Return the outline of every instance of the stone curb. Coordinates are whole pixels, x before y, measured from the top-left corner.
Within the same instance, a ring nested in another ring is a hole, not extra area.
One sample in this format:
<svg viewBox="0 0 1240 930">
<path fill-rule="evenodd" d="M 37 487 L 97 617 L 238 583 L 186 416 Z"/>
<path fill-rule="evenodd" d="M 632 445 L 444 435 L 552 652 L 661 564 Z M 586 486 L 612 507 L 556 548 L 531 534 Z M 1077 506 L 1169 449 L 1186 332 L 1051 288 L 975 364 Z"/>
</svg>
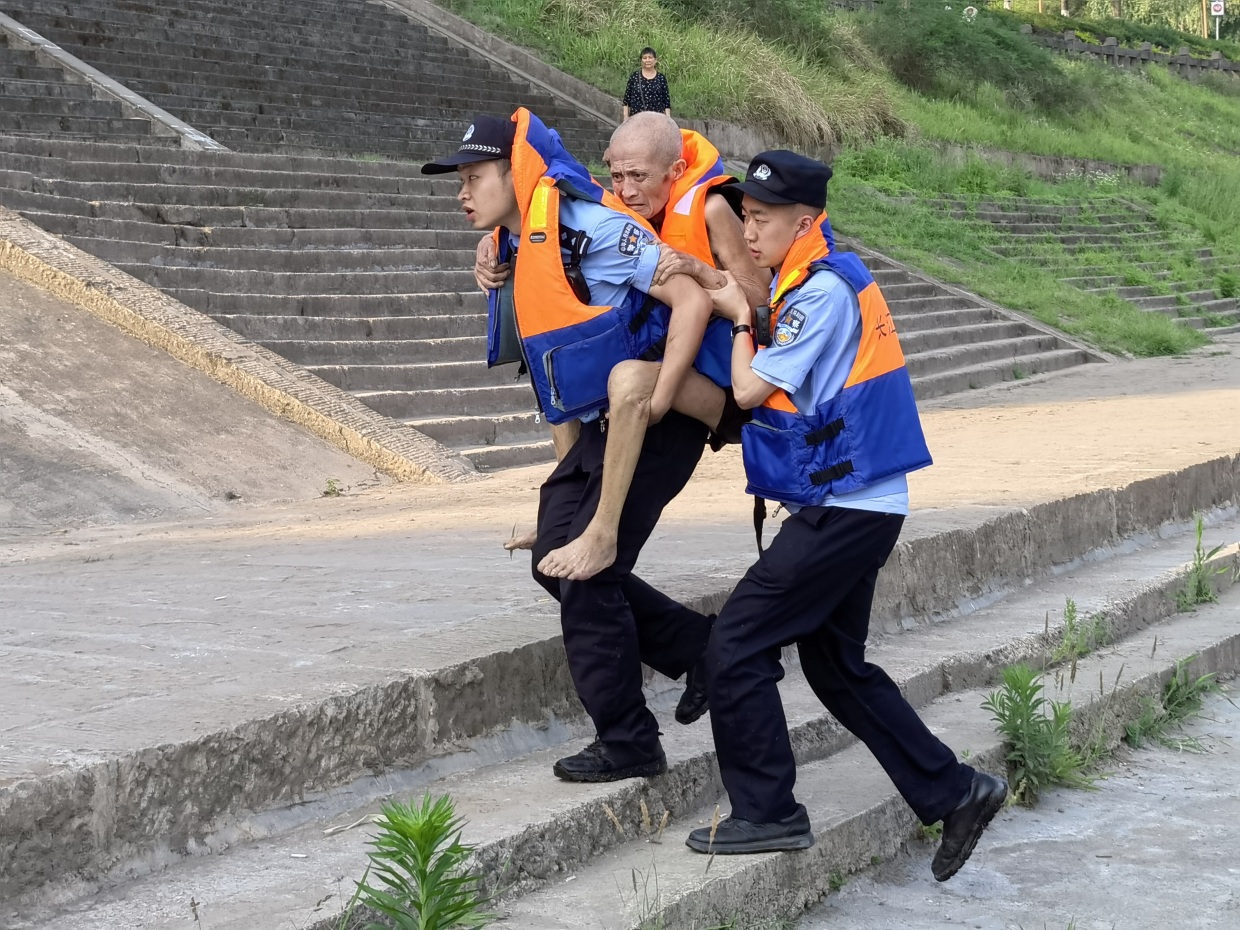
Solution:
<svg viewBox="0 0 1240 930">
<path fill-rule="evenodd" d="M 182 147 L 193 150 L 230 151 L 227 147 L 169 113 L 103 73 L 72 55 L 54 43 L 0 11 L 0 31 L 8 35 L 17 47 L 32 49 L 39 57 L 50 61 L 87 83 L 94 89 L 121 104 L 125 112 L 150 119 L 153 127 L 161 135 L 177 135 Z"/>
<path fill-rule="evenodd" d="M 436 670 L 386 682 L 180 743 L 128 753 L 110 761 L 0 789 L 0 835 L 23 838 L 20 845 L 0 851 L 13 859 L 2 864 L 0 894 L 39 885 L 45 876 L 18 870 L 18 864 L 56 859 L 60 872 L 100 878 L 113 864 L 142 858 L 158 842 L 183 855 L 202 847 L 244 812 L 261 810 L 346 783 L 378 768 L 412 768 L 465 742 L 519 722 L 541 724 L 551 715 L 568 718 L 581 715 L 559 637 L 552 637 Z M 933 618 L 963 613 L 970 604 L 988 603 L 1032 578 L 1170 524 L 1185 524 L 1195 511 L 1216 509 L 1236 501 L 1236 457 L 1225 457 L 1114 490 L 1103 490 L 1000 515 L 977 526 L 909 539 L 899 545 L 878 580 L 873 628 L 877 633 L 916 628 L 915 616 Z M 944 678 L 963 683 L 986 673 L 994 658 L 957 661 L 945 670 L 928 672 L 907 685 L 910 699 L 920 704 L 942 692 Z M 703 755 L 665 803 L 683 810 L 714 778 L 712 761 Z M 797 735 L 803 752 L 828 752 L 842 736 L 824 723 Z M 731 584 L 690 601 L 703 611 L 717 611 L 730 592 Z M 616 802 L 627 810 L 639 804 L 636 788 Z"/>
<path fill-rule="evenodd" d="M 47 290 L 150 345 L 156 346 L 254 401 L 278 417 L 302 426 L 321 438 L 397 480 L 414 482 L 471 481 L 482 478 L 468 461 L 442 445 L 371 410 L 346 393 L 154 289 L 49 234 L 10 210 L 0 207 L 0 269 Z"/>
<path fill-rule="evenodd" d="M 817 845 L 808 853 L 747 858 L 740 867 L 675 894 L 642 915 L 641 927 L 705 927 L 742 919 L 793 918 L 830 891 L 833 878 L 868 867 L 875 855 L 887 858 L 906 846 L 919 824 L 909 808 L 889 784 L 879 790 L 886 796 L 869 806 L 816 829 Z M 1107 679 L 1100 695 L 1083 678 L 1075 687 L 1051 673 L 1045 676 L 1048 699 L 1074 699 L 1072 739 L 1075 746 L 1114 749 L 1122 740 L 1125 725 L 1139 718 L 1147 698 L 1156 697 L 1174 672 L 1176 657 L 1166 656 L 1156 669 L 1118 681 Z M 983 656 L 949 656 L 921 678 L 942 673 L 943 686 L 936 695 L 908 695 L 915 706 L 926 706 L 932 699 L 954 692 L 981 698 L 980 689 L 995 685 L 1003 668 L 1018 662 L 1038 663 L 1051 643 L 1040 635 Z M 1187 576 L 1187 565 L 1107 609 L 1115 629 L 1128 636 L 1176 614 L 1175 595 Z M 1240 669 L 1240 632 L 1229 631 L 1196 652 L 1189 668 L 1192 677 L 1212 672 L 1227 675 Z M 659 822 L 661 794 L 651 790 L 669 780 L 695 787 L 703 778 L 694 766 L 679 766 L 666 776 L 650 782 L 644 799 L 655 822 Z M 970 741 L 970 762 L 985 770 L 1003 771 L 1007 748 L 988 730 L 991 741 L 982 745 Z M 1229 569 L 1214 579 L 1216 593 L 1231 587 L 1240 561 L 1235 543 L 1210 562 L 1212 567 Z M 856 742 L 845 732 L 841 741 L 797 753 L 800 765 L 826 758 Z M 621 806 L 619 797 L 608 802 L 621 822 L 641 823 L 637 798 Z M 673 810 L 673 816 L 699 813 L 719 795 L 706 789 L 688 809 Z M 705 761 L 707 788 L 719 791 L 713 758 Z M 974 666 L 977 674 L 952 680 L 949 667 Z M 522 850 L 517 848 L 495 863 L 521 861 Z M 600 811 L 594 817 L 604 834 L 611 820 Z M 578 822 L 564 827 L 571 836 L 584 828 Z M 310 930 L 331 930 L 332 924 L 318 923 Z M 518 928 L 527 925 L 517 916 L 510 925 Z M 906 691 L 916 691 L 915 682 L 904 682 Z M 825 715 L 836 730 L 843 730 Z"/>
<path fill-rule="evenodd" d="M 493 882 L 498 876 L 507 900 L 534 891 L 583 866 L 602 853 L 641 838 L 617 833 L 615 824 L 659 823 L 665 810 L 677 824 L 712 803 L 723 793 L 713 751 L 672 765 L 665 776 L 617 784 L 603 801 L 597 798 L 475 850 L 475 861 Z M 731 880 L 709 884 L 647 919 L 663 920 L 657 926 L 711 926 L 739 915 L 764 918 L 794 916 L 828 890 L 830 872 L 852 872 L 869 865 L 871 855 L 890 856 L 908 842 L 918 823 L 897 793 L 881 803 L 819 833 L 815 856 L 829 859 L 804 869 L 805 863 L 787 863 L 796 877 L 758 878 L 762 906 L 746 908 Z M 1046 632 L 1009 640 L 998 648 L 943 656 L 898 684 L 914 707 L 922 708 L 948 694 L 973 692 L 996 684 L 1004 668 L 1017 663 L 1042 664 L 1061 638 L 1062 622 L 1048 622 Z M 1123 701 L 1110 696 L 1079 707 L 1074 718 L 1074 739 L 1082 745 L 1105 731 L 1108 751 L 1120 743 L 1124 725 L 1140 715 L 1142 697 L 1156 693 L 1173 671 L 1172 665 L 1125 684 Z M 1105 608 L 1112 641 L 1120 641 L 1176 614 L 1176 592 L 1186 583 L 1187 564 Z M 824 760 L 857 743 L 854 737 L 826 712 L 789 730 L 799 765 Z M 1193 662 L 1194 674 L 1240 669 L 1240 636 L 1239 632 Z M 1216 594 L 1229 589 L 1240 566 L 1240 544 L 1232 544 L 1209 561 L 1209 568 L 1227 570 L 1210 576 Z M 1003 771 L 1005 750 L 997 741 L 983 747 L 972 746 L 971 760 L 985 770 Z M 338 917 L 311 923 L 306 930 L 336 930 Z M 801 857 L 770 857 L 757 869 L 782 868 L 778 861 Z M 727 902 L 723 907 L 712 906 L 718 894 Z M 784 893 L 789 886 L 798 889 L 795 896 Z M 1077 688 L 1096 699 L 1090 687 Z"/>
</svg>

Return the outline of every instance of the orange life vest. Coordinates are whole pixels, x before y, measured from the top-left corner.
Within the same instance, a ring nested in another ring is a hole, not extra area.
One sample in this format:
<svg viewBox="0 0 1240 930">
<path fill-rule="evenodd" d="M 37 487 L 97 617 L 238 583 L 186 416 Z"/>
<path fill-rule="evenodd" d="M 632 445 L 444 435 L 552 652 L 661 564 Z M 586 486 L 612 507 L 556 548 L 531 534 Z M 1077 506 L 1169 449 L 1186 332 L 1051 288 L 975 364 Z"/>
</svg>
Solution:
<svg viewBox="0 0 1240 930">
<path fill-rule="evenodd" d="M 520 245 L 513 276 L 513 310 L 517 335 L 541 410 L 553 424 L 607 408 L 607 382 L 611 369 L 622 360 L 656 356 L 666 332 L 670 312 L 666 306 L 633 287 L 617 306 L 595 306 L 580 299 L 567 278 L 563 257 L 559 216 L 561 195 L 605 203 L 604 189 L 565 150 L 557 134 L 526 109 L 520 107 L 511 118 L 517 124 L 511 160 L 514 187 L 521 216 Z M 498 292 L 491 293 L 488 361 L 499 363 L 500 302 Z M 499 258 L 507 261 L 507 242 L 496 232 Z M 624 214 L 653 234 L 646 221 L 626 209 Z"/>
</svg>

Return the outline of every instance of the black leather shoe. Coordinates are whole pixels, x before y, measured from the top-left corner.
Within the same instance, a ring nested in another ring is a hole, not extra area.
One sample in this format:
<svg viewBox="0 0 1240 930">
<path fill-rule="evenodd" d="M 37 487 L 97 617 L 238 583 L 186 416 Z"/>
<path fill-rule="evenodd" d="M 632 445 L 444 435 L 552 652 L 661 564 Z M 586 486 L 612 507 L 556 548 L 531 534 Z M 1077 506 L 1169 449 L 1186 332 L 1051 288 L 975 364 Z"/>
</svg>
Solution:
<svg viewBox="0 0 1240 930">
<path fill-rule="evenodd" d="M 702 717 L 708 709 L 708 698 L 705 685 L 706 673 L 703 660 L 699 660 L 686 674 L 686 687 L 678 702 L 675 711 L 675 720 L 682 725 L 689 725 Z"/>
<path fill-rule="evenodd" d="M 554 775 L 564 780 L 575 782 L 608 782 L 637 777 L 649 777 L 665 773 L 667 769 L 666 756 L 658 745 L 654 754 L 635 759 L 627 757 L 618 758 L 616 753 L 600 740 L 596 740 L 575 755 L 560 759 L 553 766 Z"/>
<path fill-rule="evenodd" d="M 720 421 L 716 429 L 710 432 L 708 441 L 713 451 L 717 452 L 728 444 L 741 444 L 741 427 L 752 419 L 752 411 L 743 409 L 736 403 L 732 389 L 728 387 L 725 391 L 725 405 Z"/>
<path fill-rule="evenodd" d="M 701 853 L 738 854 L 807 849 L 814 845 L 815 841 L 806 809 L 803 805 L 798 805 L 796 811 L 786 819 L 769 823 L 755 823 L 730 816 L 719 823 L 712 840 L 710 827 L 699 828 L 692 831 L 686 841 L 688 847 Z"/>
<path fill-rule="evenodd" d="M 967 861 L 985 828 L 1004 804 L 1009 789 L 1005 780 L 979 771 L 974 776 L 969 793 L 961 803 L 943 819 L 942 840 L 932 862 L 932 872 L 935 879 L 942 882 L 951 878 Z"/>
</svg>

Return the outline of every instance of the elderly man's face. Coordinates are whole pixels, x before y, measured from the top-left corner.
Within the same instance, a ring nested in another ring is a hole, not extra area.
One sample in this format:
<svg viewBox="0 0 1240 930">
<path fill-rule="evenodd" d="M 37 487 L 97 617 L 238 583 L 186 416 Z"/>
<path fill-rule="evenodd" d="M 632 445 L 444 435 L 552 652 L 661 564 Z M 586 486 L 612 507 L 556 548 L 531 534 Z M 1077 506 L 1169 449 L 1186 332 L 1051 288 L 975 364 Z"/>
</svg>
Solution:
<svg viewBox="0 0 1240 930">
<path fill-rule="evenodd" d="M 610 169 L 613 193 L 635 212 L 646 219 L 653 219 L 665 210 L 673 183 L 683 172 L 683 162 L 678 161 L 670 165 L 661 165 L 646 145 L 639 142 L 612 143 L 606 155 Z"/>
</svg>

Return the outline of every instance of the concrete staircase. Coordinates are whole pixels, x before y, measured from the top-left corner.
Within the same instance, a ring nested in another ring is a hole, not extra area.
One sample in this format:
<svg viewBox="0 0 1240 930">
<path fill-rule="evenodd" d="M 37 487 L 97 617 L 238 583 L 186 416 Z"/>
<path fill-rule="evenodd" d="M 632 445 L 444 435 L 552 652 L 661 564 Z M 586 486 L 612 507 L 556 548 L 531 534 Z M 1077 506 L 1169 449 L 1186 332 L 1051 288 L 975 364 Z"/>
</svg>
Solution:
<svg viewBox="0 0 1240 930">
<path fill-rule="evenodd" d="M 485 306 L 469 271 L 477 235 L 466 228 L 452 200 L 453 182 L 423 179 L 416 166 L 393 162 L 185 151 L 9 138 L 0 157 L 0 203 L 353 394 L 366 405 L 461 452 L 483 470 L 551 460 L 547 427 L 536 422 L 532 392 L 511 366 L 489 371 L 485 364 Z M 924 398 L 1056 370 L 1090 360 L 1089 354 L 1052 333 L 870 254 L 868 260 L 892 307 L 919 395 Z"/>
<path fill-rule="evenodd" d="M 1111 198 L 1086 205 L 1050 205 L 1033 200 L 1019 199 L 979 203 L 971 210 L 958 201 L 941 201 L 954 216 L 974 218 L 995 225 L 1003 234 L 1003 243 L 992 248 L 995 253 L 1063 271 L 1060 280 L 1093 294 L 1112 294 L 1144 310 L 1166 314 L 1178 323 L 1215 335 L 1240 331 L 1240 300 L 1220 294 L 1218 273 L 1228 272 L 1240 279 L 1240 269 L 1220 267 L 1212 250 L 1191 230 L 1170 231 L 1160 228 L 1152 218 L 1126 202 Z M 1115 265 L 1122 264 L 1124 273 L 1116 274 Z"/>
<path fill-rule="evenodd" d="M 384 799 L 450 793 L 466 823 L 464 840 L 477 845 L 474 862 L 498 890 L 506 927 L 534 930 L 701 928 L 794 917 L 847 874 L 895 853 L 914 837 L 914 818 L 871 758 L 819 705 L 793 662 L 780 688 L 800 765 L 796 793 L 809 809 L 819 843 L 806 853 L 707 859 L 684 849 L 684 835 L 717 815 L 721 794 L 708 724 L 680 727 L 669 719 L 679 688 L 652 677 L 649 700 L 663 721 L 668 774 L 607 785 L 568 785 L 551 777 L 551 763 L 589 739 L 588 725 L 571 708 L 571 689 L 554 625 L 534 628 L 501 609 L 483 630 L 452 627 L 458 650 L 438 654 L 434 632 L 419 638 L 426 667 L 360 690 L 308 701 L 302 694 L 255 720 L 238 704 L 236 728 L 96 756 L 79 749 L 56 767 L 0 783 L 0 825 L 11 842 L 0 847 L 0 925 L 10 930 L 164 930 L 199 925 L 215 930 L 291 927 L 333 930 L 365 863 L 371 817 Z M 1074 600 L 1083 618 L 1105 611 L 1108 647 L 1045 679 L 1048 699 L 1074 701 L 1077 741 L 1114 746 L 1181 657 L 1195 656 L 1191 676 L 1240 667 L 1237 594 L 1191 613 L 1177 613 L 1175 595 L 1188 581 L 1191 510 L 1228 506 L 1237 492 L 1234 457 L 1114 489 L 1001 513 L 915 514 L 880 583 L 869 655 L 890 673 L 935 732 L 978 767 L 1000 772 L 1006 753 L 981 702 L 1009 663 L 1043 663 L 1061 642 L 1065 601 Z M 1215 511 L 1205 545 L 1224 544 L 1205 575 L 1220 590 L 1234 582 L 1240 527 L 1232 510 Z M 727 590 L 726 574 L 704 583 L 698 574 L 695 589 L 716 607 Z M 968 870 L 985 863 L 985 842 Z"/>
<path fill-rule="evenodd" d="M 155 135 L 150 119 L 126 117 L 116 101 L 96 99 L 89 84 L 69 80 L 62 68 L 41 65 L 33 51 L 15 48 L 7 36 L 0 32 L 0 135 L 41 137 L 55 134 L 58 138 L 87 140 L 98 139 L 147 145 L 172 145 L 178 143 L 175 137 Z"/>
<path fill-rule="evenodd" d="M 526 104 L 560 131 L 570 149 L 586 158 L 600 158 L 611 130 L 540 89 L 526 83 L 382 5 L 358 0 L 186 0 L 154 5 L 127 0 L 0 0 L 0 10 L 233 150 L 252 152 L 376 154 L 413 161 L 441 154 L 478 112 L 504 113 Z"/>
</svg>

